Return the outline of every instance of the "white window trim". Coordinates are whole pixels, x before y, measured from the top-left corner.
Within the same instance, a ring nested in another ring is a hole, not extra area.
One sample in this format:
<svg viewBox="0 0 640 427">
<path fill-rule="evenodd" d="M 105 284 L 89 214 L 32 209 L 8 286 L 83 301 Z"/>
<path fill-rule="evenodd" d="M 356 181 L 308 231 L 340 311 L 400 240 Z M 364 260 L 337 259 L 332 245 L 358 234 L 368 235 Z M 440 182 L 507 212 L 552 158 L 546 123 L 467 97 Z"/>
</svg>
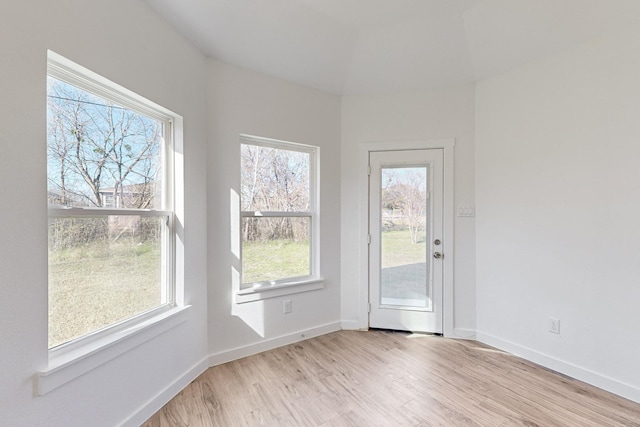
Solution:
<svg viewBox="0 0 640 427">
<path fill-rule="evenodd" d="M 165 168 L 165 184 L 163 190 L 164 206 L 160 209 L 59 208 L 49 208 L 49 217 L 67 217 L 74 216 L 85 217 L 109 215 L 128 215 L 162 217 L 166 218 L 168 233 L 166 257 L 166 303 L 151 310 L 48 350 L 48 365 L 36 374 L 37 395 L 43 395 L 120 355 L 186 321 L 190 306 L 184 304 L 184 284 L 182 251 L 178 251 L 177 224 L 183 214 L 182 164 L 175 159 L 174 152 L 182 148 L 182 117 L 111 81 L 49 50 L 47 74 L 95 94 L 114 101 L 127 108 L 166 123 L 164 148 Z"/>
<path fill-rule="evenodd" d="M 310 207 L 308 212 L 278 212 L 240 211 L 238 217 L 238 230 L 241 229 L 242 218 L 253 217 L 311 217 L 310 243 L 310 275 L 300 277 L 292 277 L 266 282 L 242 283 L 242 239 L 241 232 L 238 231 L 237 239 L 240 255 L 240 264 L 235 296 L 235 303 L 243 303 L 263 300 L 269 298 L 316 290 L 324 287 L 324 280 L 320 274 L 320 230 L 319 175 L 320 147 L 244 134 L 240 134 L 240 144 L 246 144 L 306 153 L 310 155 L 309 167 L 310 179 Z"/>
<path fill-rule="evenodd" d="M 324 287 L 324 280 L 322 277 L 314 278 L 305 278 L 297 280 L 290 280 L 272 283 L 263 283 L 255 284 L 253 287 L 240 290 L 236 293 L 235 299 L 236 303 L 243 303 L 263 300 L 265 299 L 321 289 Z"/>
</svg>

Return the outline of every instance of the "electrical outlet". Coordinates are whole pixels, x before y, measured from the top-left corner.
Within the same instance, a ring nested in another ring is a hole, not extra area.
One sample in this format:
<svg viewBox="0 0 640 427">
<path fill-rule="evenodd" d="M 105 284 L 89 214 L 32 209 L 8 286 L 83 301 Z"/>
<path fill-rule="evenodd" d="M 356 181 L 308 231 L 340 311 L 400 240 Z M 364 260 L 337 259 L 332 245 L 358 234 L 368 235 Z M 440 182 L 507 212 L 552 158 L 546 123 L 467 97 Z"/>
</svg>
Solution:
<svg viewBox="0 0 640 427">
<path fill-rule="evenodd" d="M 560 334 L 560 320 L 558 319 L 553 318 L 549 318 L 549 332 L 557 334 Z"/>
<path fill-rule="evenodd" d="M 292 312 L 292 301 L 290 300 L 285 300 L 283 303 L 283 312 L 284 314 L 288 314 Z"/>
<path fill-rule="evenodd" d="M 458 217 L 474 217 L 475 215 L 475 208 L 472 206 L 467 206 L 463 207 L 458 207 L 457 214 Z"/>
</svg>

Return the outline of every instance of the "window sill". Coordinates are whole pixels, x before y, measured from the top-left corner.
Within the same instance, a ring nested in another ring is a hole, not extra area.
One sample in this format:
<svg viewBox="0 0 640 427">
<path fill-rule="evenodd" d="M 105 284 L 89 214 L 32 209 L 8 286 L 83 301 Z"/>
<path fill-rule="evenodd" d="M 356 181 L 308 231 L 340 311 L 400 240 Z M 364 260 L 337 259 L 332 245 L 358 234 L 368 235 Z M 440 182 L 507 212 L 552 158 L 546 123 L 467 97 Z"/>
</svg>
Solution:
<svg viewBox="0 0 640 427">
<path fill-rule="evenodd" d="M 258 285 L 238 291 L 235 296 L 235 302 L 239 304 L 244 303 L 262 300 L 270 298 L 311 291 L 324 288 L 324 278 L 312 278 L 303 280 L 274 284 L 270 285 L 266 284 L 262 284 Z"/>
<path fill-rule="evenodd" d="M 96 368 L 130 350 L 186 321 L 190 306 L 173 308 L 145 321 L 69 352 L 50 358 L 47 369 L 37 373 L 37 395 L 43 395 L 55 389 Z"/>
</svg>

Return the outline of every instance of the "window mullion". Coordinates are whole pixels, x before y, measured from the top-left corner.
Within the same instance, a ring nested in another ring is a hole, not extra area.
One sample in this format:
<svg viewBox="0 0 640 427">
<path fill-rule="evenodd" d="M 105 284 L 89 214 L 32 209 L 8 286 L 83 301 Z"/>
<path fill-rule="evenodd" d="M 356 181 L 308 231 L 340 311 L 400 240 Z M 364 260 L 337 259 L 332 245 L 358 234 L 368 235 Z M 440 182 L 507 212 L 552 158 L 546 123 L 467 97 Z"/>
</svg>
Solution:
<svg viewBox="0 0 640 427">
<path fill-rule="evenodd" d="M 253 217 L 257 218 L 264 217 L 312 217 L 314 213 L 310 212 L 301 212 L 271 211 L 267 212 L 261 211 L 242 211 L 241 213 L 242 217 Z"/>
<path fill-rule="evenodd" d="M 48 216 L 52 218 L 90 217 L 115 216 L 135 216 L 146 217 L 169 216 L 172 212 L 169 210 L 151 210 L 129 209 L 116 209 L 94 208 L 48 208 Z"/>
</svg>

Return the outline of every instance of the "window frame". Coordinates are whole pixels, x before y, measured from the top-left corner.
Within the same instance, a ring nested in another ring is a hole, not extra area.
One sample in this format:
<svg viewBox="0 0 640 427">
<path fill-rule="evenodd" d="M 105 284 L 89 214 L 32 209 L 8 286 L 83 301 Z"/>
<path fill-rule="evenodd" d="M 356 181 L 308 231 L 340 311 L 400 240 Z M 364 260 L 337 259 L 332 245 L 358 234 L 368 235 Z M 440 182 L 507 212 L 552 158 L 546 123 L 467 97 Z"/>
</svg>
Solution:
<svg viewBox="0 0 640 427">
<path fill-rule="evenodd" d="M 241 231 L 238 236 L 239 242 L 240 263 L 239 274 L 239 290 L 236 295 L 236 302 L 245 302 L 321 288 L 323 279 L 320 275 L 320 247 L 319 243 L 320 231 L 319 208 L 320 204 L 319 197 L 319 175 L 320 147 L 299 143 L 243 134 L 239 134 L 240 150 L 243 145 L 250 145 L 304 153 L 309 155 L 309 211 L 245 211 L 241 209 L 242 205 L 241 195 L 239 199 L 240 205 L 238 230 L 241 230 L 243 218 L 261 218 L 270 217 L 281 218 L 285 217 L 298 218 L 309 218 L 309 275 L 293 277 L 287 277 L 269 281 L 251 282 L 243 283 L 242 263 L 243 259 L 243 241 Z"/>
<path fill-rule="evenodd" d="M 175 312 L 177 307 L 176 265 L 175 164 L 174 157 L 176 134 L 176 121 L 181 121 L 181 117 L 137 94 L 49 50 L 47 60 L 47 77 L 51 77 L 135 112 L 159 121 L 163 124 L 162 169 L 162 203 L 159 209 L 106 208 L 92 207 L 47 207 L 48 220 L 59 218 L 88 218 L 119 216 L 130 216 L 163 218 L 161 250 L 161 304 L 146 311 L 116 322 L 61 344 L 48 348 L 50 362 L 64 360 L 92 351 L 104 344 L 124 335 L 145 325 L 152 325 L 154 320 L 165 318 Z"/>
</svg>

